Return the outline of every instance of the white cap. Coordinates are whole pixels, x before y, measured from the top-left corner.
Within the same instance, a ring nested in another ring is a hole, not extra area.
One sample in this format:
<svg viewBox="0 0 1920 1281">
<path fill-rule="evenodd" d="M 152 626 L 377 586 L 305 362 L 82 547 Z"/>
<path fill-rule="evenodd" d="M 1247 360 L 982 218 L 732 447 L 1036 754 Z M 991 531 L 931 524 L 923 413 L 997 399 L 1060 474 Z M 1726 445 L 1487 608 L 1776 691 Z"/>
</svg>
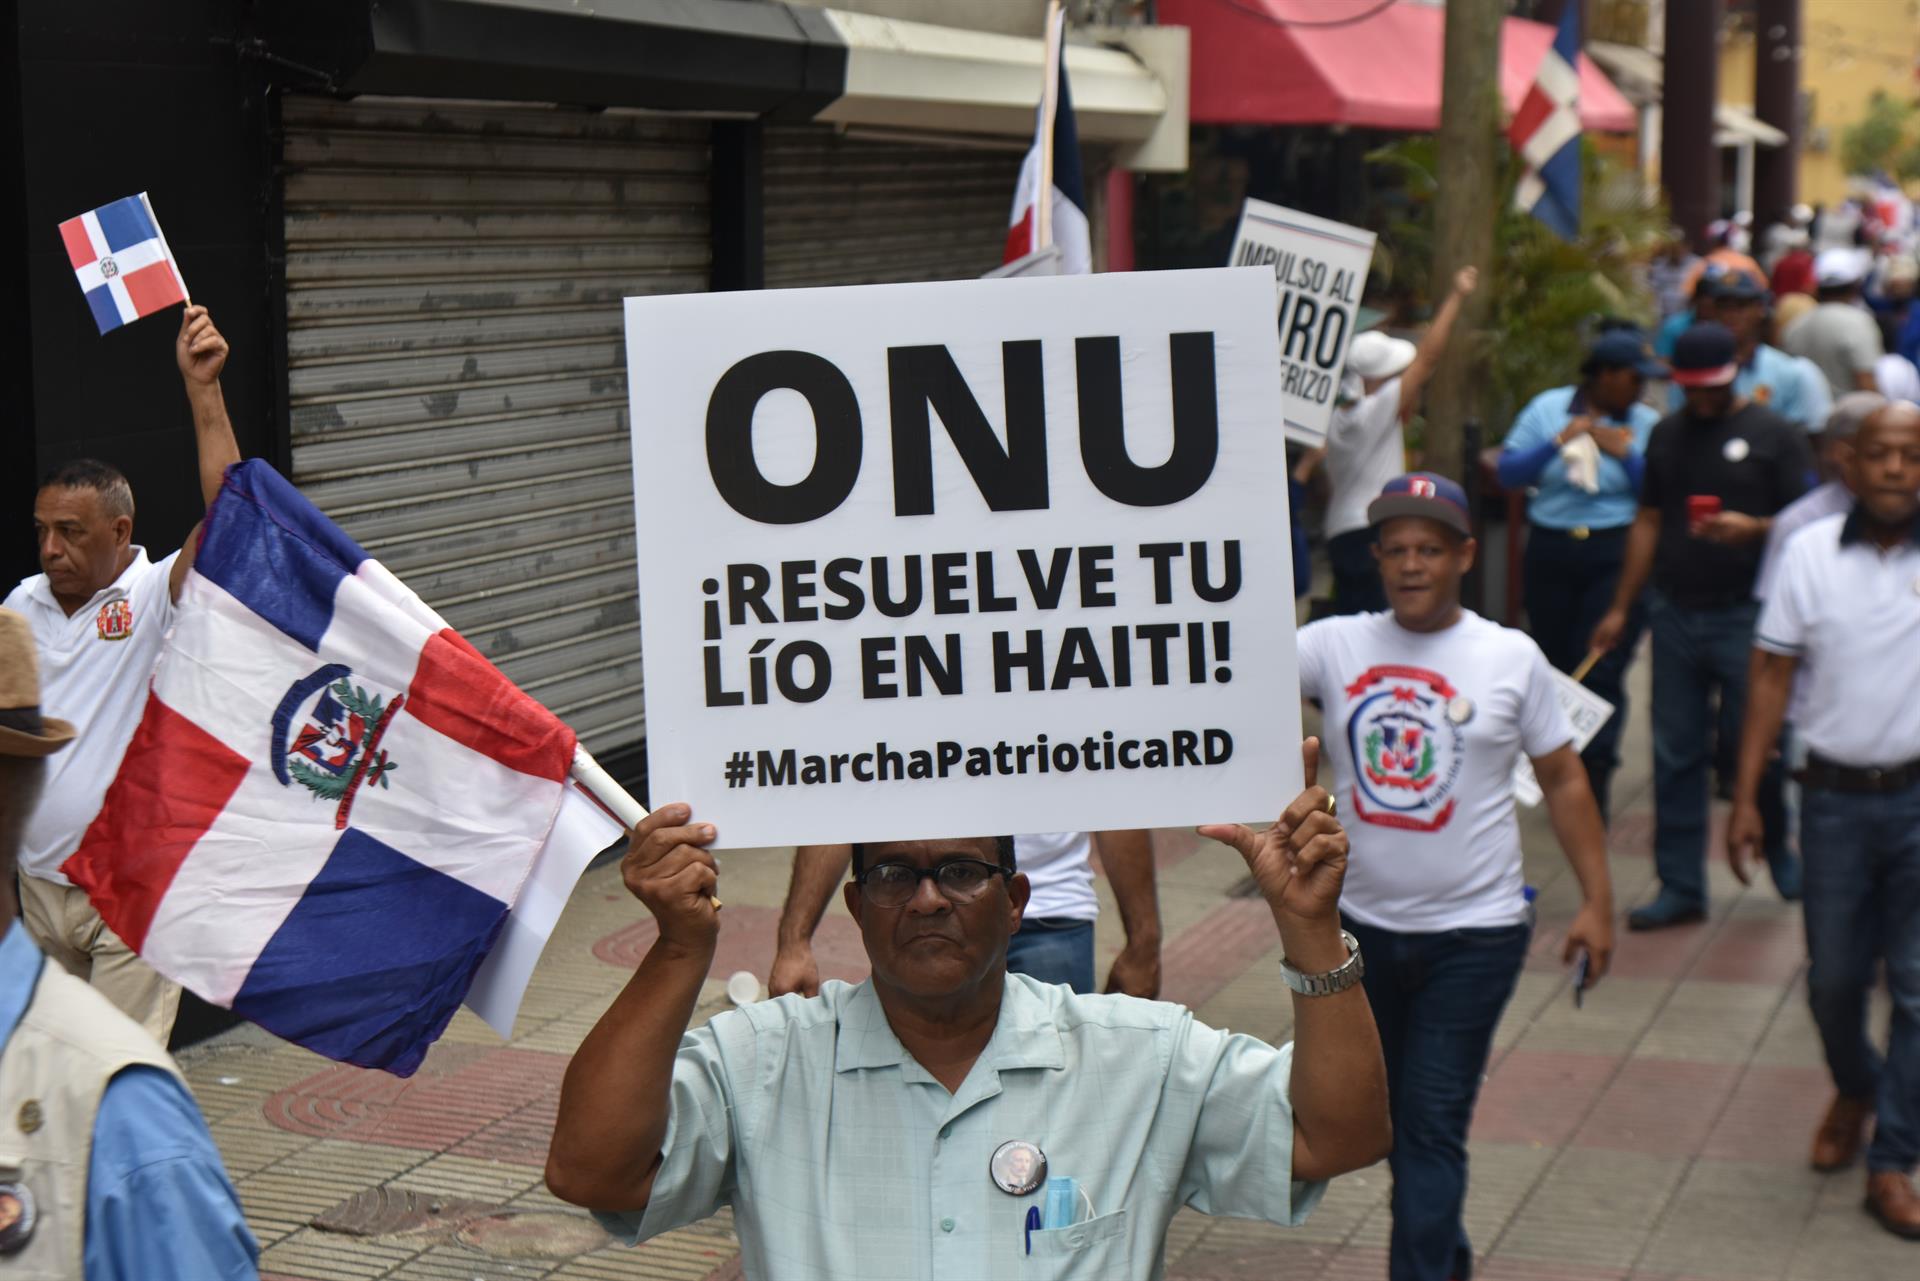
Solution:
<svg viewBox="0 0 1920 1281">
<path fill-rule="evenodd" d="M 1864 279 L 1871 265 L 1870 251 L 1859 248 L 1831 248 L 1822 251 L 1816 258 L 1814 267 L 1817 286 L 1821 288 L 1838 287 L 1857 283 Z"/>
<path fill-rule="evenodd" d="M 1370 330 L 1356 336 L 1350 345 L 1346 363 L 1346 370 L 1363 378 L 1389 378 L 1401 373 L 1411 365 L 1417 350 L 1415 344 L 1406 340 L 1392 337 L 1376 330 Z"/>
</svg>

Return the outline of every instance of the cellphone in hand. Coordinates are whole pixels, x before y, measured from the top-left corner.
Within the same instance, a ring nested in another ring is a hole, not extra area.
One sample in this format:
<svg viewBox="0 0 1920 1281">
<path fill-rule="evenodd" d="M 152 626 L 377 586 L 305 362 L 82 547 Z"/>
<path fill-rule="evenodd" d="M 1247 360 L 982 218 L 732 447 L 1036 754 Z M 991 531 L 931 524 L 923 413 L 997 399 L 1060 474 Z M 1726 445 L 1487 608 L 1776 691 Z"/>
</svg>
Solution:
<svg viewBox="0 0 1920 1281">
<path fill-rule="evenodd" d="M 1695 529 L 1705 521 L 1720 514 L 1722 510 L 1722 499 L 1717 495 L 1689 495 L 1687 499 L 1688 516 L 1690 529 Z"/>
<path fill-rule="evenodd" d="M 1579 1010 L 1583 1005 L 1584 992 L 1589 985 L 1591 958 L 1589 952 L 1583 948 L 1577 953 L 1573 969 L 1572 994 L 1575 1007 Z"/>
</svg>

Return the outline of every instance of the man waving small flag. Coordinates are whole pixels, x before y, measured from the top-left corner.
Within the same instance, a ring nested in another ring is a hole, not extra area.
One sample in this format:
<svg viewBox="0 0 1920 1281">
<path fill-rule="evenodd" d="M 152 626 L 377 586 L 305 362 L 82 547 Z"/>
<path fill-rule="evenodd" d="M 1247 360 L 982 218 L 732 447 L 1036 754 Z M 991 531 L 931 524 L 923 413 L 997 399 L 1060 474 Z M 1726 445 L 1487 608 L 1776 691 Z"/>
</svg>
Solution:
<svg viewBox="0 0 1920 1281">
<path fill-rule="evenodd" d="M 1527 167 L 1514 192 L 1516 209 L 1531 213 L 1563 240 L 1574 240 L 1579 234 L 1581 196 L 1579 90 L 1580 0 L 1568 0 L 1553 42 L 1543 58 L 1534 81 L 1508 127 L 1508 139 Z"/>
</svg>

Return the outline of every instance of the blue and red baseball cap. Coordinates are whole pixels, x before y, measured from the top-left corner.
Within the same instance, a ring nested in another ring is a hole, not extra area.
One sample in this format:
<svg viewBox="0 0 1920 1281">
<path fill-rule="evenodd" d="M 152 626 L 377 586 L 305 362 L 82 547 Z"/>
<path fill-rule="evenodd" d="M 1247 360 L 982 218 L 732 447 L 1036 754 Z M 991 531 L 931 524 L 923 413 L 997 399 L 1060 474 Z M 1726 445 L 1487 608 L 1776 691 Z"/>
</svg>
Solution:
<svg viewBox="0 0 1920 1281">
<path fill-rule="evenodd" d="M 1465 536 L 1472 536 L 1466 493 L 1455 481 L 1432 473 L 1419 472 L 1400 476 L 1389 481 L 1378 496 L 1369 505 L 1367 513 L 1370 524 L 1376 527 L 1391 519 L 1399 517 L 1418 517 L 1437 521 Z"/>
</svg>

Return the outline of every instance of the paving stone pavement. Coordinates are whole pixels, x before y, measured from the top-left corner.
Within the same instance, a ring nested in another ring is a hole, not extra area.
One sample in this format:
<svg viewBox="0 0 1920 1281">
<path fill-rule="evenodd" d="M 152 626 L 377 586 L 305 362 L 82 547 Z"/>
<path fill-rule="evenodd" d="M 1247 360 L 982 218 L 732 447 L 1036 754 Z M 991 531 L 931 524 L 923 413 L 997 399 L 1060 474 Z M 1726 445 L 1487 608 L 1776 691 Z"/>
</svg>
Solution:
<svg viewBox="0 0 1920 1281">
<path fill-rule="evenodd" d="M 1806 1166 L 1806 1145 L 1830 1092 L 1804 999 L 1804 958 L 1798 911 L 1766 890 L 1743 890 L 1717 865 L 1708 922 L 1651 936 L 1622 933 L 1616 971 L 1575 1010 L 1557 951 L 1579 896 L 1542 813 L 1525 819 L 1528 879 L 1539 888 L 1540 929 L 1499 1033 L 1473 1128 L 1467 1223 L 1486 1281 L 1906 1281 L 1920 1277 L 1920 1245 L 1889 1237 L 1861 1213 L 1862 1171 L 1820 1176 Z M 359 1238 L 317 1230 L 310 1221 L 361 1192 L 382 1187 L 482 1202 L 508 1215 L 565 1215 L 551 1226 L 582 1229 L 581 1216 L 546 1193 L 540 1175 L 561 1075 L 569 1054 L 611 1000 L 652 935 L 610 866 L 584 877 L 535 977 L 510 1045 L 463 1011 L 417 1075 L 407 1081 L 339 1066 L 244 1027 L 180 1055 L 262 1245 L 264 1275 L 289 1281 L 527 1279 L 737 1281 L 737 1247 L 726 1214 L 628 1250 L 609 1242 L 566 1258 L 487 1252 L 443 1222 L 411 1235 Z M 1274 972 L 1278 947 L 1262 903 L 1243 896 L 1244 867 L 1230 852 L 1184 833 L 1157 834 L 1165 928 L 1164 995 L 1191 1004 L 1204 1021 L 1276 1040 L 1290 1035 L 1291 1010 Z M 1297 1230 L 1181 1212 L 1168 1235 L 1168 1276 L 1180 1281 L 1292 1278 L 1332 1281 L 1385 1277 L 1389 1179 L 1382 1165 L 1335 1181 L 1320 1209 Z M 738 969 L 765 975 L 788 865 L 784 850 L 724 856 L 725 912 L 718 956 L 696 1019 L 725 1008 L 724 979 Z M 1610 854 L 1621 911 L 1651 892 L 1651 812 L 1642 661 Z M 836 903 L 823 924 L 818 949 L 827 976 L 856 979 L 866 968 L 853 926 Z M 1105 884 L 1097 947 L 1109 958 L 1122 942 Z M 1886 1003 L 1875 1001 L 1875 1028 L 1885 1029 Z"/>
</svg>

